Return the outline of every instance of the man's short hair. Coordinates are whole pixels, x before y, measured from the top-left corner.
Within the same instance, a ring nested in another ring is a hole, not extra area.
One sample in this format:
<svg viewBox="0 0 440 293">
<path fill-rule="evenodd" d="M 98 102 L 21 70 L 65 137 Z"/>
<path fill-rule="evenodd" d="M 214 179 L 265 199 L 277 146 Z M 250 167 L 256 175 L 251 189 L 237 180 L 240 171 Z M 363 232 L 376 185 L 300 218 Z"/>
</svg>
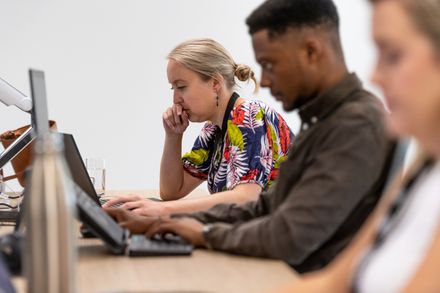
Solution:
<svg viewBox="0 0 440 293">
<path fill-rule="evenodd" d="M 294 28 L 313 27 L 321 26 L 328 29 L 338 30 L 339 26 L 339 18 L 336 6 L 332 0 L 268 0 L 261 5 L 245 20 L 249 28 L 249 33 L 251 34 L 264 29 L 268 29 L 271 34 L 282 34 L 290 27 Z"/>
</svg>

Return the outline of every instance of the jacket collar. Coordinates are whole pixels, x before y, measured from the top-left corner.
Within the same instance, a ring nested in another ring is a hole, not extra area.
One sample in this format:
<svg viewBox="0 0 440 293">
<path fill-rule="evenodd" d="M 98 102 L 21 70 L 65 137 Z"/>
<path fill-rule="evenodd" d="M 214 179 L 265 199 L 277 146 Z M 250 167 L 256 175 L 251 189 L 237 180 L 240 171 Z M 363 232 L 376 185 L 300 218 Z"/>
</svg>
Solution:
<svg viewBox="0 0 440 293">
<path fill-rule="evenodd" d="M 311 126 L 329 115 L 340 105 L 347 99 L 350 98 L 353 92 L 362 88 L 362 83 L 354 73 L 347 74 L 347 76 L 332 88 L 308 102 L 299 108 L 298 112 L 302 122 L 301 126 L 301 130 L 307 130 Z"/>
</svg>

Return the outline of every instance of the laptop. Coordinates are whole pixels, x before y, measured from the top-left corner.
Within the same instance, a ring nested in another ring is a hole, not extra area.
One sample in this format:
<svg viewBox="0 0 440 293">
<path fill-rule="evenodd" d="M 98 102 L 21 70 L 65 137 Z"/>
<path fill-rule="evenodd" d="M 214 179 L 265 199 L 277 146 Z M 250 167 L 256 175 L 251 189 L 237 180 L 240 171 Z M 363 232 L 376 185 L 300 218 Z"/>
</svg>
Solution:
<svg viewBox="0 0 440 293">
<path fill-rule="evenodd" d="M 115 254 L 123 254 L 131 256 L 138 256 L 191 255 L 193 246 L 185 242 L 180 238 L 174 236 L 172 239 L 162 238 L 150 239 L 143 235 L 133 235 L 129 239 L 129 231 L 123 228 L 111 217 L 77 185 L 75 185 L 77 196 L 77 204 L 79 211 L 79 216 L 83 223 L 101 239 L 102 239 L 111 252 Z"/>
<path fill-rule="evenodd" d="M 90 178 L 83 160 L 80 154 L 79 149 L 72 134 L 63 133 L 62 136 L 63 136 L 65 157 L 67 163 L 73 180 L 97 205 L 101 206 L 107 201 L 104 200 L 98 195 Z"/>
<path fill-rule="evenodd" d="M 132 235 L 130 239 L 129 231 L 123 228 L 101 208 L 102 201 L 96 192 L 88 174 L 73 135 L 69 134 L 62 134 L 64 139 L 65 157 L 70 170 L 77 197 L 78 214 L 79 218 L 90 232 L 97 237 L 103 240 L 112 253 L 117 254 L 127 254 L 130 256 L 151 256 L 174 255 L 191 255 L 193 246 L 183 241 L 181 238 L 177 237 L 150 239 L 143 235 Z"/>
</svg>

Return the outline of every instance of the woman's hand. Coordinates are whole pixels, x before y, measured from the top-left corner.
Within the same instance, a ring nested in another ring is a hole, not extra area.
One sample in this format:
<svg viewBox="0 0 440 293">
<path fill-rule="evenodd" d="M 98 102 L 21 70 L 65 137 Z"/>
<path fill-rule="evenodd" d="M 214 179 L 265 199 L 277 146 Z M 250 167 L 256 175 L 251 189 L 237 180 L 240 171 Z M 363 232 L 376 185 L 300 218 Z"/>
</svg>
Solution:
<svg viewBox="0 0 440 293">
<path fill-rule="evenodd" d="M 168 214 L 165 208 L 166 203 L 165 202 L 150 200 L 138 195 L 122 195 L 124 196 L 119 196 L 112 199 L 107 202 L 103 205 L 104 208 L 108 208 L 112 207 L 116 205 L 120 208 L 126 210 L 132 211 L 136 214 L 144 216 L 163 216 Z"/>
<path fill-rule="evenodd" d="M 166 134 L 183 134 L 189 124 L 189 117 L 187 112 L 183 110 L 182 106 L 179 104 L 173 104 L 173 106 L 168 108 L 163 114 L 162 119 L 163 117 L 163 124 Z"/>
</svg>

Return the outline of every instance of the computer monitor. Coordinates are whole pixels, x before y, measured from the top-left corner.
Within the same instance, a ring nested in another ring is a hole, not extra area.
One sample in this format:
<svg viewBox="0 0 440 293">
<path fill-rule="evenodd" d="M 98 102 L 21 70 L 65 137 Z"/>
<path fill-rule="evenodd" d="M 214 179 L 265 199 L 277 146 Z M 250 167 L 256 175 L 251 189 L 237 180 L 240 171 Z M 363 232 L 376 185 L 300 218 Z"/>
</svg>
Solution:
<svg viewBox="0 0 440 293">
<path fill-rule="evenodd" d="M 45 82 L 45 76 L 43 71 L 35 70 L 30 68 L 29 74 L 31 89 L 33 107 L 32 114 L 32 124 L 35 129 L 37 136 L 42 137 L 49 133 L 49 126 L 47 102 Z"/>
</svg>

